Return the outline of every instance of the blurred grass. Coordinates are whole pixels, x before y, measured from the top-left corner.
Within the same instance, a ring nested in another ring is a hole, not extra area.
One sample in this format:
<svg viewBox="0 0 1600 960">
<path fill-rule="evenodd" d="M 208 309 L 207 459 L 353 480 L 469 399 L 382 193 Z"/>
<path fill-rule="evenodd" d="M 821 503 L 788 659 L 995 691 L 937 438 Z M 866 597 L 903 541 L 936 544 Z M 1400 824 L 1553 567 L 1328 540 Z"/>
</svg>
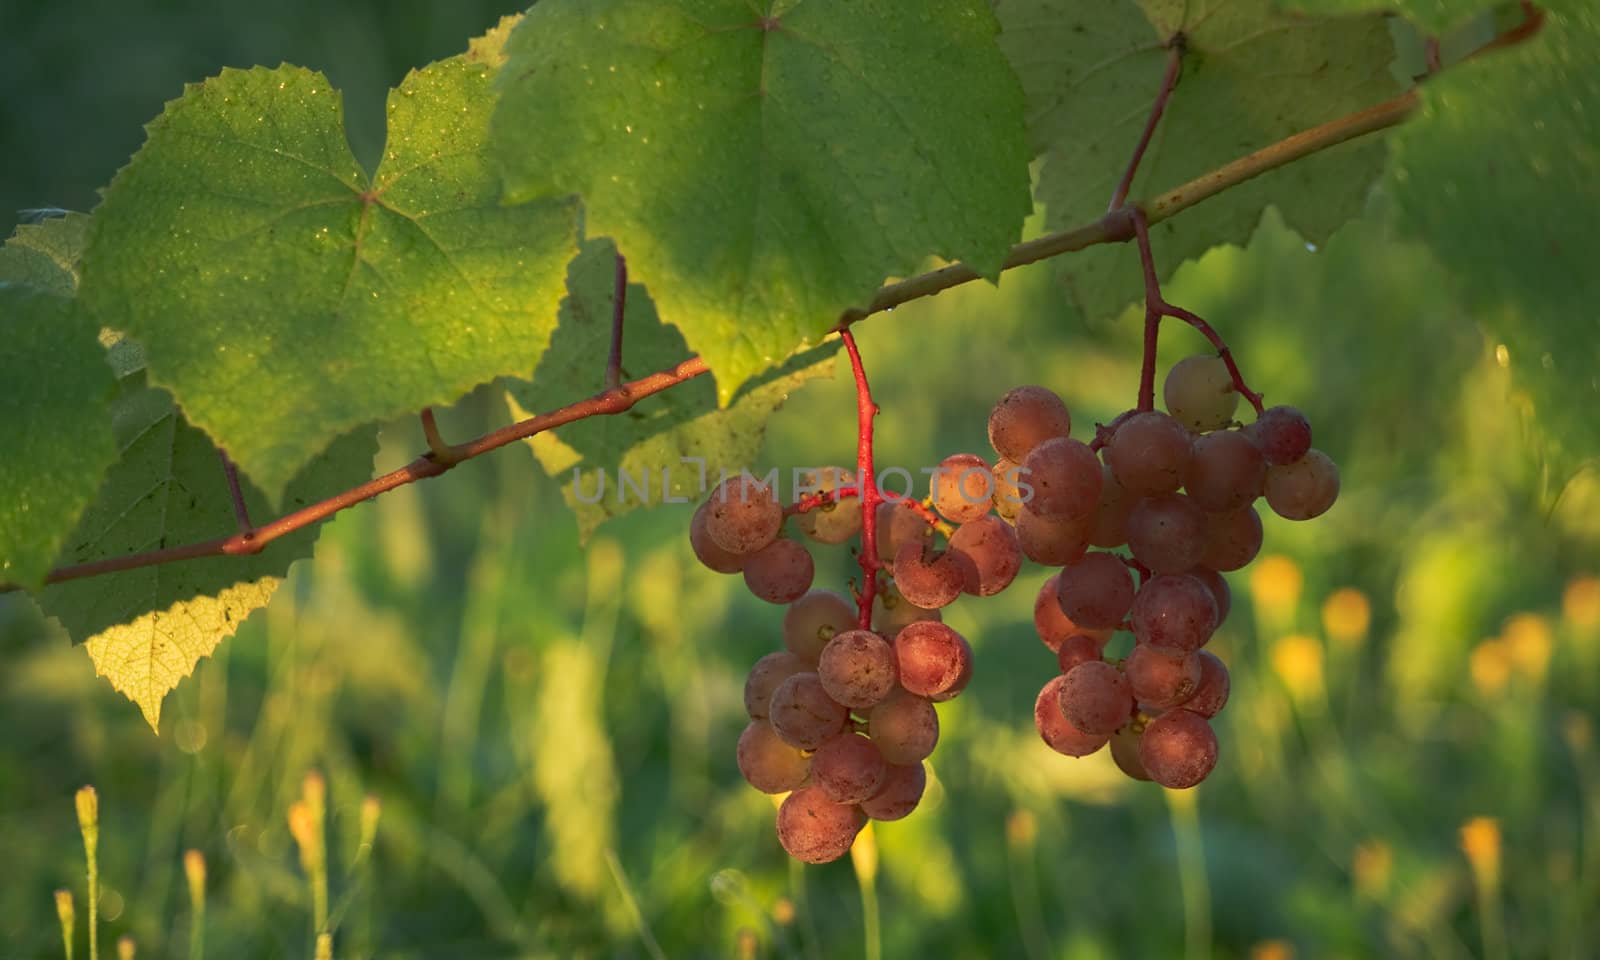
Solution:
<svg viewBox="0 0 1600 960">
<path fill-rule="evenodd" d="M 334 957 L 904 957 L 1589 957 L 1600 938 L 1600 763 L 1593 721 L 1600 703 L 1600 484 L 1543 475 L 1538 424 L 1525 421 L 1497 360 L 1424 252 L 1359 223 L 1314 252 L 1271 217 L 1248 250 L 1221 249 L 1181 271 L 1168 296 L 1200 311 L 1231 339 L 1255 388 L 1305 409 L 1345 476 L 1340 505 L 1310 525 L 1267 520 L 1267 557 L 1234 576 L 1235 612 L 1212 644 L 1233 670 L 1233 699 L 1219 721 L 1223 761 L 1203 787 L 1181 796 L 1124 780 L 1104 754 L 1074 763 L 1038 743 L 1027 710 L 1054 662 L 1031 633 L 1031 598 L 1047 572 L 1032 568 L 1004 595 L 947 611 L 980 656 L 970 692 L 945 708 L 926 801 L 911 819 L 874 827 L 874 859 L 803 869 L 787 861 L 771 833 L 772 802 L 744 787 L 733 764 L 745 668 L 777 642 L 779 612 L 691 562 L 685 506 L 624 517 L 582 548 L 555 486 L 520 448 L 464 465 L 443 480 L 401 490 L 342 515 L 283 591 L 170 698 L 159 740 L 25 599 L 1 597 L 0 842 L 11 876 L 0 888 L 0 958 L 61 956 L 51 891 L 74 891 L 83 956 L 83 853 L 71 797 L 86 782 L 98 788 L 101 943 L 131 936 L 142 957 L 240 957 L 311 957 L 316 949 L 312 897 L 290 822 L 308 771 L 322 775 Z M 0 27 L 11 88 L 38 92 L 1 123 L 7 205 L 88 204 L 165 98 L 224 63 L 308 61 L 375 106 L 404 68 L 456 50 L 500 8 L 286 4 L 246 13 L 243 5 L 6 5 Z M 988 405 L 1011 384 L 1039 381 L 1064 393 L 1082 433 L 1133 398 L 1137 325 L 1066 328 L 1048 265 L 896 310 L 859 328 L 881 407 L 879 456 L 912 472 L 954 450 L 983 451 Z M 762 467 L 848 461 L 855 445 L 848 377 L 806 387 L 772 422 Z M 448 437 L 504 420 L 499 398 L 484 389 L 442 419 Z M 409 421 L 385 429 L 383 466 L 424 447 Z M 819 583 L 840 587 L 851 571 L 847 553 L 819 549 Z M 1177 328 L 1164 339 L 1164 365 L 1201 346 Z M 192 896 L 193 849 L 203 858 L 204 901 Z"/>
</svg>

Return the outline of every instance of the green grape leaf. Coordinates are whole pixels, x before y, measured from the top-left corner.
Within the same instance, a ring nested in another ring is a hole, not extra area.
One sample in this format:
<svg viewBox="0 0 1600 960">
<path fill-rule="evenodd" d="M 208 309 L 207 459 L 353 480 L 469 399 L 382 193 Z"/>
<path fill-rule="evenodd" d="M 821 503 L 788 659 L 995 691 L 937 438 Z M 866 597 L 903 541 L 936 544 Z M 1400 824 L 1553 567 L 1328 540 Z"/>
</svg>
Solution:
<svg viewBox="0 0 1600 960">
<path fill-rule="evenodd" d="M 1355 15 L 1384 11 L 1393 11 L 1421 27 L 1437 34 L 1461 25 L 1474 16 L 1494 7 L 1495 0 L 1277 0 L 1282 8 L 1301 13 L 1325 16 Z"/>
<path fill-rule="evenodd" d="M 1293 133 L 1373 104 L 1396 91 L 1387 66 L 1395 53 L 1382 17 L 1318 20 L 1275 14 L 1268 0 L 1125 0 L 1088 4 L 1070 0 L 1002 0 L 998 10 L 1004 29 L 1000 39 L 1027 91 L 1030 130 L 1043 159 L 1038 188 L 1050 229 L 1070 228 L 1102 216 L 1142 131 L 1166 67 L 1166 40 L 1181 30 L 1187 41 L 1182 73 L 1135 178 L 1130 198 L 1167 190 Z M 1210 198 L 1194 223 L 1181 216 L 1152 227 L 1154 256 L 1160 277 L 1218 243 L 1244 242 L 1269 204 L 1277 204 L 1291 228 L 1317 243 L 1361 211 L 1370 186 L 1382 172 L 1382 144 L 1357 141 L 1310 157 Z M 1089 322 L 1112 319 L 1143 291 L 1138 257 L 1131 244 L 1090 248 L 1063 260 L 1060 274 L 1070 299 Z"/>
<path fill-rule="evenodd" d="M 542 466 L 561 483 L 564 498 L 577 515 L 580 538 L 586 539 L 605 521 L 644 506 L 694 501 L 722 470 L 754 469 L 767 420 L 792 392 L 814 377 L 831 375 L 838 344 L 832 341 L 792 356 L 786 363 L 747 382 L 728 407 L 718 408 L 714 387 L 705 376 L 645 399 L 623 415 L 589 418 L 534 437 L 529 441 Z M 512 410 L 519 418 L 558 407 L 600 390 L 610 339 L 617 249 L 607 240 L 590 240 L 569 268 L 569 291 L 551 347 L 530 382 L 507 381 Z M 682 360 L 689 352 L 679 331 L 661 322 L 645 287 L 630 282 L 625 302 L 623 352 L 625 377 L 637 377 Z M 575 356 L 594 358 L 594 363 L 575 365 L 560 359 Z"/>
<path fill-rule="evenodd" d="M 388 99 L 389 138 L 378 171 L 370 178 L 359 168 L 344 138 L 341 97 L 320 74 L 289 66 L 233 71 L 191 87 L 148 126 L 147 142 L 113 181 L 93 219 L 81 294 L 104 323 L 131 336 L 148 351 L 151 381 L 172 390 L 190 421 L 219 443 L 275 503 L 291 477 L 335 437 L 362 423 L 454 400 L 481 382 L 532 369 L 553 330 L 564 268 L 576 248 L 576 209 L 569 199 L 505 208 L 481 147 L 490 115 L 492 68 L 461 55 L 410 73 Z"/>
<path fill-rule="evenodd" d="M 45 587 L 38 595 L 43 610 L 60 621 L 75 643 L 84 643 L 99 672 L 140 707 L 153 729 L 158 725 L 162 698 L 254 610 L 265 604 L 293 561 L 310 555 L 319 527 L 314 525 L 277 539 L 256 555 L 195 559 L 74 580 Z M 212 539 L 233 533 L 237 524 L 218 449 L 182 416 L 165 390 L 148 386 L 141 372 L 123 380 L 111 411 L 119 458 L 69 540 L 63 563 L 75 564 Z M 376 449 L 376 429 L 368 426 L 339 438 L 313 459 L 288 486 L 284 505 L 294 510 L 369 478 Z M 250 516 L 260 521 L 273 515 L 265 495 L 245 477 L 240 482 Z"/>
<path fill-rule="evenodd" d="M 700 0 L 570 0 L 537 4 L 511 35 L 490 142 L 513 200 L 573 192 L 583 195 L 588 232 L 613 238 L 662 310 L 716 374 L 719 402 L 728 403 L 743 382 L 828 332 L 845 308 L 865 302 L 886 277 L 912 273 L 931 255 L 962 259 L 994 278 L 1031 207 L 1020 89 L 995 44 L 996 23 L 981 0 L 926 0 L 911 6 L 887 2 Z"/>
<path fill-rule="evenodd" d="M 1449 69 L 1423 86 L 1422 113 L 1393 136 L 1388 187 L 1393 197 L 1393 215 L 1403 232 L 1424 239 L 1454 275 L 1477 317 L 1501 343 L 1515 383 L 1530 399 L 1551 457 L 1563 471 L 1600 452 L 1600 427 L 1592 413 L 1600 399 L 1600 315 L 1596 312 L 1594 211 L 1600 210 L 1600 52 L 1600 10 L 1571 0 L 1565 5 L 1550 4 L 1544 29 L 1529 42 Z"/>
<path fill-rule="evenodd" d="M 78 280 L 78 264 L 87 241 L 90 218 L 84 214 L 68 211 L 64 216 L 54 216 L 35 224 L 22 224 L 0 250 L 0 282 L 19 283 L 62 296 L 73 296 Z"/>
<path fill-rule="evenodd" d="M 82 512 L 92 500 L 104 474 L 116 457 L 107 405 L 115 383 L 94 323 L 75 300 L 0 280 L 0 442 L 0 582 L 33 588 L 41 583 Z"/>
</svg>

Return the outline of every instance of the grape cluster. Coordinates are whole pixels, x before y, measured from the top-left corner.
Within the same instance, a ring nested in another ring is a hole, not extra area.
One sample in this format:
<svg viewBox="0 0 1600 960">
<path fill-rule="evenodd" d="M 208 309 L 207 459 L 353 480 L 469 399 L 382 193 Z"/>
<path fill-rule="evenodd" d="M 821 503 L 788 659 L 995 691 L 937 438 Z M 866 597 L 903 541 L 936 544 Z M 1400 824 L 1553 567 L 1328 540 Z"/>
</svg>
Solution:
<svg viewBox="0 0 1600 960">
<path fill-rule="evenodd" d="M 1209 722 L 1228 700 L 1230 677 L 1222 661 L 1203 648 L 1229 612 L 1231 593 L 1221 573 L 1244 568 L 1261 550 L 1262 524 L 1253 504 L 1263 496 L 1272 511 L 1292 521 L 1314 518 L 1330 508 L 1339 490 L 1338 470 L 1326 455 L 1311 447 L 1311 427 L 1301 412 L 1285 405 L 1264 410 L 1249 426 L 1236 427 L 1233 420 L 1239 396 L 1226 365 L 1214 356 L 1193 356 L 1173 366 L 1163 387 L 1167 412 L 1129 410 L 1098 431 L 1095 448 L 1067 437 L 1069 421 L 1061 399 L 1040 387 L 1020 387 L 1002 398 L 992 412 L 988 430 L 997 454 L 1020 466 L 1014 517 L 1022 549 L 1032 560 L 1063 568 L 1043 585 L 1034 605 L 1037 635 L 1057 656 L 1059 671 L 1041 690 L 1035 702 L 1035 726 L 1049 747 L 1067 756 L 1086 757 L 1109 744 L 1114 760 L 1127 775 L 1173 788 L 1193 787 L 1215 767 L 1219 744 Z M 1116 630 L 1133 632 L 1133 649 L 1122 659 L 1106 659 L 1105 648 Z M 1126 546 L 1131 558 L 1110 552 Z"/>
</svg>

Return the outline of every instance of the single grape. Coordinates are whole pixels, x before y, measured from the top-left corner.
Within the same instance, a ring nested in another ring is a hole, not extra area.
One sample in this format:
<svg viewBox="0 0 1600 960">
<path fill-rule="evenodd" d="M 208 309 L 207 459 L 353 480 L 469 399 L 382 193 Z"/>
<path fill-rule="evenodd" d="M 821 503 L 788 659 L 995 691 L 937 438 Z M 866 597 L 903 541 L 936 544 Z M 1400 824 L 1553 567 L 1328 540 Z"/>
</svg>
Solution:
<svg viewBox="0 0 1600 960">
<path fill-rule="evenodd" d="M 829 799 L 839 803 L 857 804 L 876 794 L 883 784 L 887 771 L 887 763 L 872 741 L 847 729 L 826 739 L 811 758 L 811 772 L 813 781 Z"/>
<path fill-rule="evenodd" d="M 893 582 L 881 585 L 874 599 L 871 623 L 874 631 L 891 640 L 905 626 L 913 622 L 927 621 L 938 622 L 943 619 L 939 610 L 927 610 L 916 606 L 900 595 Z"/>
<path fill-rule="evenodd" d="M 910 693 L 937 700 L 964 686 L 964 677 L 970 676 L 972 653 L 967 641 L 956 631 L 941 623 L 919 622 L 905 626 L 893 640 L 901 686 Z"/>
<path fill-rule="evenodd" d="M 1090 516 L 1098 504 L 1103 483 L 1101 464 L 1092 450 L 1083 442 L 1063 437 L 1043 441 L 1031 451 L 1025 459 L 1021 476 L 1032 488 L 1032 495 L 1025 500 L 1026 507 L 1041 516 L 1079 518 Z"/>
<path fill-rule="evenodd" d="M 788 604 L 797 600 L 809 590 L 814 576 L 813 559 L 805 546 L 794 539 L 779 538 L 746 558 L 743 573 L 747 587 L 757 597 L 771 603 Z"/>
<path fill-rule="evenodd" d="M 779 736 L 786 742 L 801 749 L 814 750 L 829 736 L 844 728 L 848 715 L 847 708 L 829 697 L 817 674 L 812 672 L 801 672 L 784 679 L 773 692 L 769 706 L 768 719 Z"/>
<path fill-rule="evenodd" d="M 1182 483 L 1191 456 L 1192 436 L 1184 426 L 1167 414 L 1156 411 L 1145 411 L 1130 417 L 1119 425 L 1105 449 L 1106 461 L 1123 487 L 1135 496 L 1153 496 L 1176 491 Z"/>
<path fill-rule="evenodd" d="M 1140 739 L 1140 760 L 1153 781 L 1171 789 L 1187 789 L 1203 781 L 1215 766 L 1218 756 L 1218 743 L 1214 732 L 1205 718 L 1180 707 L 1162 714 L 1147 725 Z"/>
<path fill-rule="evenodd" d="M 1110 553 L 1091 551 L 1078 560 L 1065 566 L 1057 576 L 1057 596 L 1062 612 L 1079 627 L 1113 630 L 1120 626 L 1134 599 L 1135 588 L 1131 574 L 1120 558 Z"/>
<path fill-rule="evenodd" d="M 1060 706 L 1067 721 L 1075 728 L 1087 734 L 1112 734 L 1130 719 L 1135 704 L 1126 678 L 1117 668 L 1101 660 L 1092 660 L 1078 665 L 1062 676 L 1063 680 L 1058 692 Z"/>
<path fill-rule="evenodd" d="M 1154 574 L 1180 573 L 1198 564 L 1203 557 L 1207 543 L 1206 534 L 1206 514 L 1184 494 L 1167 494 L 1146 498 L 1138 503 L 1129 515 L 1127 528 L 1129 548 L 1135 558 Z"/>
<path fill-rule="evenodd" d="M 1273 465 L 1267 472 L 1265 491 L 1268 504 L 1275 513 L 1288 520 L 1307 520 L 1319 516 L 1328 510 L 1336 500 L 1340 487 L 1339 469 L 1327 455 L 1316 449 L 1311 449 L 1298 461 L 1284 465 Z"/>
<path fill-rule="evenodd" d="M 843 596 L 832 591 L 819 589 L 810 591 L 789 606 L 783 619 L 783 640 L 787 649 L 814 667 L 827 643 L 837 634 L 855 628 L 857 623 L 857 612 L 853 604 Z"/>
<path fill-rule="evenodd" d="M 1057 656 L 1059 671 L 1065 674 L 1081 663 L 1101 660 L 1105 641 L 1090 635 L 1080 633 L 1071 635 L 1061 642 L 1057 650 Z"/>
<path fill-rule="evenodd" d="M 726 479 L 715 488 L 707 501 L 706 532 L 717 545 L 729 553 L 742 556 L 752 554 L 773 542 L 782 524 L 783 510 L 767 485 L 745 474 Z"/>
<path fill-rule="evenodd" d="M 1145 769 L 1139 755 L 1139 746 L 1142 729 L 1130 724 L 1120 729 L 1110 738 L 1110 751 L 1114 761 L 1124 774 L 1133 779 L 1141 781 L 1150 781 L 1151 777 Z"/>
<path fill-rule="evenodd" d="M 990 596 L 999 592 L 1011 583 L 1021 566 L 1021 553 L 1016 536 L 1011 527 L 998 517 L 985 516 L 977 520 L 961 524 L 951 537 L 949 555 L 954 557 L 963 577 L 962 590 L 978 596 Z"/>
<path fill-rule="evenodd" d="M 992 467 L 993 483 L 992 505 L 994 510 L 1002 519 L 1014 523 L 1024 504 L 1022 488 L 1019 483 L 1021 479 L 1021 465 L 1007 459 L 1001 459 Z"/>
<path fill-rule="evenodd" d="M 932 479 L 932 497 L 936 511 L 943 517 L 953 523 L 962 524 L 974 521 L 988 514 L 992 504 L 994 479 L 989 466 L 982 458 L 972 454 L 956 454 L 945 458 L 940 464 Z"/>
<path fill-rule="evenodd" d="M 1259 552 L 1263 541 L 1263 528 L 1259 515 L 1253 506 L 1246 506 L 1235 512 L 1206 514 L 1205 548 L 1200 563 L 1218 571 L 1231 571 L 1241 569 L 1252 561 Z"/>
<path fill-rule="evenodd" d="M 751 721 L 740 735 L 736 749 L 736 760 L 741 773 L 750 785 L 761 792 L 773 794 L 794 790 L 805 783 L 810 773 L 811 761 L 801 750 L 783 741 L 766 721 Z"/>
<path fill-rule="evenodd" d="M 1247 433 L 1257 444 L 1269 465 L 1286 465 L 1300 460 L 1311 449 L 1312 431 L 1309 422 L 1299 410 L 1291 406 L 1276 406 L 1263 411 L 1253 423 L 1245 428 Z"/>
<path fill-rule="evenodd" d="M 859 808 L 864 814 L 874 820 L 885 821 L 898 820 L 910 814 L 919 803 L 926 786 L 926 770 L 921 762 L 903 765 L 891 764 L 882 786 L 874 796 L 860 803 Z"/>
<path fill-rule="evenodd" d="M 1109 741 L 1109 736 L 1089 734 L 1074 727 L 1062 711 L 1060 701 L 1060 690 L 1066 679 L 1064 675 L 1057 675 L 1044 685 L 1036 699 L 1034 711 L 1036 727 L 1045 743 L 1057 752 L 1067 756 L 1080 757 L 1087 756 L 1097 751 Z"/>
<path fill-rule="evenodd" d="M 839 497 L 830 502 L 796 515 L 796 523 L 803 534 L 820 543 L 831 544 L 843 543 L 857 536 L 862 526 L 861 500 L 858 495 Z M 838 467 L 828 467 L 818 471 L 811 471 L 803 475 L 801 487 L 809 493 L 830 493 L 854 483 L 853 473 Z"/>
<path fill-rule="evenodd" d="M 898 690 L 872 708 L 867 715 L 868 734 L 890 764 L 910 764 L 919 762 L 931 755 L 938 741 L 939 727 L 937 712 L 931 700 Z"/>
<path fill-rule="evenodd" d="M 822 651 L 817 673 L 823 688 L 831 699 L 853 709 L 868 708 L 880 702 L 894 690 L 897 677 L 895 651 L 882 637 L 869 631 L 851 630 L 834 637 Z"/>
<path fill-rule="evenodd" d="M 1156 709 L 1166 709 L 1184 701 L 1193 695 L 1199 684 L 1201 671 L 1200 659 L 1195 652 L 1137 642 L 1122 665 L 1133 695 L 1140 704 Z"/>
<path fill-rule="evenodd" d="M 1046 440 L 1070 435 L 1071 419 L 1067 405 L 1053 392 L 1041 386 L 1021 386 L 1008 391 L 997 403 L 989 416 L 988 433 L 991 444 L 998 454 L 1014 462 L 1022 462 L 1033 449 Z"/>
<path fill-rule="evenodd" d="M 1109 465 L 1102 465 L 1103 482 L 1101 495 L 1091 520 L 1088 536 L 1089 543 L 1093 546 L 1103 548 L 1119 547 L 1127 542 L 1126 526 L 1128 515 L 1139 498 L 1127 491 L 1116 478 Z"/>
<path fill-rule="evenodd" d="M 744 565 L 745 557 L 731 553 L 721 547 L 712 539 L 706 529 L 709 504 L 702 504 L 693 515 L 690 530 L 690 544 L 697 558 L 703 565 L 716 572 L 727 574 L 740 572 Z"/>
<path fill-rule="evenodd" d="M 1229 697 L 1231 686 L 1230 675 L 1222 661 L 1209 651 L 1201 650 L 1199 654 L 1201 670 L 1198 685 L 1193 694 L 1179 705 L 1184 709 L 1207 718 L 1215 716 L 1225 705 Z"/>
<path fill-rule="evenodd" d="M 1199 578 L 1185 574 L 1156 576 L 1145 582 L 1138 591 L 1131 609 L 1133 631 L 1138 642 L 1186 651 L 1197 650 L 1209 640 L 1218 623 L 1217 603 L 1210 589 Z"/>
<path fill-rule="evenodd" d="M 894 584 L 903 598 L 919 607 L 927 609 L 937 609 L 947 605 L 959 596 L 965 582 L 965 569 L 958 556 L 949 551 L 934 551 L 925 543 L 909 542 L 903 544 L 893 559 Z"/>
<path fill-rule="evenodd" d="M 766 654 L 752 667 L 747 677 L 744 690 L 744 700 L 747 713 L 752 720 L 765 720 L 769 714 L 769 707 L 773 692 L 789 677 L 813 669 L 802 659 L 787 650 Z"/>
<path fill-rule="evenodd" d="M 932 529 L 927 522 L 911 505 L 910 501 L 895 500 L 879 502 L 876 513 L 876 538 L 878 554 L 883 558 L 893 558 L 904 543 L 913 541 L 924 542 L 932 537 Z"/>
<path fill-rule="evenodd" d="M 1217 622 L 1218 628 L 1226 620 L 1231 608 L 1231 590 L 1225 578 L 1215 570 L 1203 566 L 1190 569 L 1189 575 L 1197 578 L 1208 587 L 1217 606 Z"/>
<path fill-rule="evenodd" d="M 1210 433 L 1195 439 L 1192 446 L 1193 453 L 1185 475 L 1184 490 L 1200 508 L 1209 512 L 1226 512 L 1247 507 L 1262 493 L 1267 467 L 1264 457 L 1254 443 L 1239 431 L 1226 430 Z"/>
<path fill-rule="evenodd" d="M 1016 538 L 1023 554 L 1038 563 L 1055 566 L 1061 566 L 1080 558 L 1088 548 L 1087 528 L 1090 518 L 1041 517 L 1024 507 L 1016 518 Z"/>
<path fill-rule="evenodd" d="M 1222 358 L 1212 355 L 1194 355 L 1181 360 L 1171 368 L 1164 383 L 1163 396 L 1168 413 L 1185 427 L 1196 432 L 1216 430 L 1227 425 L 1233 418 L 1239 399 L 1231 374 Z"/>
<path fill-rule="evenodd" d="M 1038 635 L 1043 643 L 1054 652 L 1059 650 L 1065 640 L 1077 634 L 1090 636 L 1103 649 L 1115 628 L 1087 628 L 1078 624 L 1065 614 L 1061 607 L 1058 586 L 1059 574 L 1050 577 L 1043 584 L 1036 597 L 1034 605 L 1034 624 Z"/>
<path fill-rule="evenodd" d="M 816 786 L 807 786 L 793 792 L 782 802 L 777 815 L 777 832 L 781 844 L 791 856 L 806 863 L 819 864 L 837 860 L 848 852 L 865 820 L 855 806 L 833 802 Z"/>
</svg>

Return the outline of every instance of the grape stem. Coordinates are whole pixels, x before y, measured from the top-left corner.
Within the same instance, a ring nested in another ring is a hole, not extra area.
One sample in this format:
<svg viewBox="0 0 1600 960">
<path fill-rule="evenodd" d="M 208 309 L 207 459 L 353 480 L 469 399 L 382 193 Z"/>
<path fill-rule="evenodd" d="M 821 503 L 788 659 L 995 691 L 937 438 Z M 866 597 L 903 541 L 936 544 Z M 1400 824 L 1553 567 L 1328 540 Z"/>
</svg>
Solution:
<svg viewBox="0 0 1600 960">
<path fill-rule="evenodd" d="M 452 465 L 461 459 L 460 452 L 444 440 L 437 424 L 432 407 L 424 407 L 420 414 L 420 419 L 425 438 L 430 450 L 430 456 L 442 463 Z"/>
<path fill-rule="evenodd" d="M 47 574 L 44 583 L 56 583 L 199 558 L 257 554 L 278 538 L 323 521 L 344 510 L 399 487 L 444 474 L 456 464 L 560 426 L 588 418 L 621 414 L 643 399 L 710 372 L 702 359 L 692 356 L 668 368 L 493 431 L 456 447 L 444 447 L 450 458 L 432 450 L 403 467 L 285 515 L 245 533 L 59 567 Z M 1122 206 L 1092 222 L 1014 245 L 1002 265 L 1007 270 L 1100 245 L 1135 240 L 1139 229 L 1170 218 L 1226 190 L 1318 152 L 1404 122 L 1418 110 L 1421 95 L 1415 87 L 1391 99 L 1300 132 L 1230 162 L 1162 194 Z M 957 263 L 881 287 L 866 305 L 843 310 L 835 329 L 842 331 L 863 318 L 980 279 L 985 276 L 966 263 Z M 1522 43 L 1539 33 L 1546 19 L 1540 7 L 1524 2 L 1524 21 L 1476 50 L 1467 59 Z M 20 585 L 0 583 L 0 593 L 22 589 Z M 863 525 L 876 524 L 872 512 L 864 512 Z"/>
<path fill-rule="evenodd" d="M 243 494 L 236 466 L 222 449 L 218 448 L 218 453 L 229 491 L 236 519 L 238 532 L 243 535 L 249 535 L 253 530 L 253 526 Z"/>
<path fill-rule="evenodd" d="M 603 387 L 607 390 L 617 389 L 621 386 L 623 329 L 628 275 L 625 258 L 619 253 L 616 260 L 613 301 L 611 340 Z"/>
<path fill-rule="evenodd" d="M 1136 172 L 1162 116 L 1179 77 L 1187 38 L 1182 32 L 1176 32 L 1167 40 L 1168 58 L 1161 84 L 1146 123 L 1132 155 L 1113 193 L 1107 212 L 1112 213 L 1124 206 Z"/>
<path fill-rule="evenodd" d="M 1169 303 L 1163 298 L 1153 259 L 1146 215 L 1142 209 L 1134 206 L 1132 215 L 1137 245 L 1144 277 L 1145 295 L 1145 326 L 1144 349 L 1139 390 L 1138 409 L 1145 411 L 1153 409 L 1154 380 L 1159 322 L 1163 316 L 1182 320 L 1202 334 L 1211 343 L 1226 366 L 1236 391 L 1250 403 L 1258 415 L 1263 411 L 1262 395 L 1248 387 L 1227 344 L 1209 323 L 1193 312 Z"/>
<path fill-rule="evenodd" d="M 853 333 L 846 328 L 840 333 L 849 356 L 856 387 L 858 422 L 857 473 L 861 496 L 862 522 L 861 534 L 862 544 L 858 559 L 864 579 L 858 597 L 858 627 L 870 631 L 872 608 L 878 585 L 878 571 L 882 564 L 877 552 L 876 521 L 877 506 L 882 500 L 875 481 L 873 451 L 873 421 L 878 409 L 874 401 Z"/>
</svg>

